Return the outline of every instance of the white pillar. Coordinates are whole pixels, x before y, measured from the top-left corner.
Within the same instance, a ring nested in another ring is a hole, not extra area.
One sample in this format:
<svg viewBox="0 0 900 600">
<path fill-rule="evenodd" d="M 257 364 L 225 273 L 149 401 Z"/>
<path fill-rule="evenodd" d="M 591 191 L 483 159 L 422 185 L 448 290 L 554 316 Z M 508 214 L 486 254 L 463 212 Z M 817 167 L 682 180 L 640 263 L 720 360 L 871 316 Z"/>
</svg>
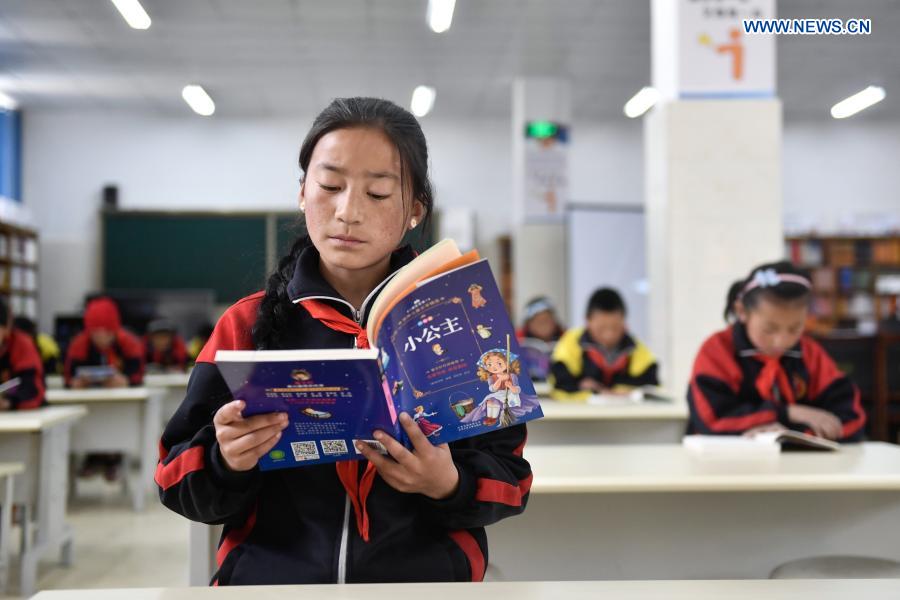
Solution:
<svg viewBox="0 0 900 600">
<path fill-rule="evenodd" d="M 567 138 L 571 121 L 571 87 L 567 81 L 551 78 L 516 79 L 513 84 L 512 101 L 513 226 L 512 230 L 514 310 L 518 315 L 525 303 L 534 296 L 545 295 L 553 301 L 564 319 L 567 305 L 566 250 L 564 241 L 565 227 L 564 217 L 568 183 Z M 561 139 L 549 140 L 545 148 L 535 148 L 535 141 L 526 138 L 526 129 L 529 123 L 544 122 L 564 129 Z"/>
<path fill-rule="evenodd" d="M 774 17 L 774 0 L 723 0 L 714 7 L 686 0 L 653 0 L 653 82 L 664 98 L 645 119 L 645 184 L 650 294 L 650 343 L 661 359 L 663 385 L 678 395 L 684 394 L 696 353 L 705 338 L 725 326 L 722 315 L 729 285 L 759 263 L 777 259 L 783 255 L 781 152 L 781 102 L 775 97 L 774 38 L 737 35 L 743 19 Z M 739 53 L 722 49 L 728 44 L 740 45 Z"/>
</svg>

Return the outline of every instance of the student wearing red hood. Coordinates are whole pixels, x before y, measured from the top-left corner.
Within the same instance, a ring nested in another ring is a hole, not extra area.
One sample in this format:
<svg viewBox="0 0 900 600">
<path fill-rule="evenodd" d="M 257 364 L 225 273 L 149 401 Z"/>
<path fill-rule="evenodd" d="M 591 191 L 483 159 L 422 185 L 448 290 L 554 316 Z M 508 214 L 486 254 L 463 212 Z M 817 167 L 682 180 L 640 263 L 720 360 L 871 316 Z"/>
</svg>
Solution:
<svg viewBox="0 0 900 600">
<path fill-rule="evenodd" d="M 85 329 L 73 339 L 68 349 L 64 372 L 66 387 L 81 388 L 98 385 L 104 387 L 125 387 L 131 385 L 141 385 L 143 378 L 143 359 L 144 349 L 140 339 L 122 328 L 118 308 L 111 298 L 102 297 L 90 301 L 85 309 L 84 318 Z M 111 367 L 111 374 L 98 378 L 86 375 L 83 367 Z"/>
</svg>

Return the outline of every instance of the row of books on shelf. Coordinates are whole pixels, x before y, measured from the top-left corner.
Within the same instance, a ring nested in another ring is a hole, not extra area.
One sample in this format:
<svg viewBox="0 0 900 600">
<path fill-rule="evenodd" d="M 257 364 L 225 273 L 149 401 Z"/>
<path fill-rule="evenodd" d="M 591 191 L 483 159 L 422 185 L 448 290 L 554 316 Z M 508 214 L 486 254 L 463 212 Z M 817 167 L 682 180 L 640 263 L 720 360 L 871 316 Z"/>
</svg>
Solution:
<svg viewBox="0 0 900 600">
<path fill-rule="evenodd" d="M 873 265 L 900 266 L 900 238 L 889 238 L 887 239 L 828 239 L 788 240 L 786 250 L 787 256 L 796 264 L 808 267 L 814 267 L 828 265 L 834 267 L 848 267 L 862 265 Z"/>
<path fill-rule="evenodd" d="M 24 316 L 33 319 L 37 319 L 37 299 L 33 296 L 29 296 L 17 294 L 4 295 L 9 302 L 10 308 L 13 314 L 17 316 Z"/>
<path fill-rule="evenodd" d="M 845 267 L 834 268 L 828 267 L 821 267 L 812 270 L 811 275 L 814 291 L 818 294 L 832 294 L 836 292 L 847 294 L 857 292 L 873 292 L 887 295 L 900 293 L 900 266 L 896 271 L 880 269 Z"/>
<path fill-rule="evenodd" d="M 38 244 L 35 238 L 9 234 L 0 233 L 0 258 L 15 261 L 20 261 L 25 263 L 34 264 L 38 262 Z"/>
<path fill-rule="evenodd" d="M 880 296 L 864 293 L 859 293 L 852 296 L 835 298 L 823 296 L 815 296 L 812 303 L 812 313 L 817 317 L 828 319 L 851 319 L 856 320 L 872 318 L 880 321 L 896 315 L 897 309 L 897 303 L 896 296 Z"/>
<path fill-rule="evenodd" d="M 27 291 L 33 291 L 37 290 L 37 270 L 25 267 L 5 267 L 0 264 L 0 288 Z"/>
</svg>

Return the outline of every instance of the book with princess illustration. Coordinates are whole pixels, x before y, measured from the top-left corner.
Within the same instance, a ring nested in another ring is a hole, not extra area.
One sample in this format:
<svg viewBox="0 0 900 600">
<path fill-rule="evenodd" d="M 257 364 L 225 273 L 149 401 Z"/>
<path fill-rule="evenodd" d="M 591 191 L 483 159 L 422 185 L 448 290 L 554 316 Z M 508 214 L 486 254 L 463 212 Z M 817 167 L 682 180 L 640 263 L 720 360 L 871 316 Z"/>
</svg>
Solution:
<svg viewBox="0 0 900 600">
<path fill-rule="evenodd" d="M 520 360 L 522 351 L 488 263 L 474 251 L 463 255 L 452 240 L 445 240 L 426 251 L 394 275 L 370 305 L 365 330 L 367 339 L 374 341 L 371 348 L 312 350 L 218 351 L 215 360 L 233 395 L 246 402 L 244 416 L 285 411 L 291 421 L 278 443 L 259 463 L 262 470 L 267 470 L 363 458 L 355 447 L 359 440 L 384 452 L 383 446 L 372 438 L 375 430 L 385 431 L 409 448 L 413 447 L 399 422 L 399 413 L 407 412 L 432 444 L 442 444 L 516 425 L 543 416 L 534 387 Z"/>
</svg>

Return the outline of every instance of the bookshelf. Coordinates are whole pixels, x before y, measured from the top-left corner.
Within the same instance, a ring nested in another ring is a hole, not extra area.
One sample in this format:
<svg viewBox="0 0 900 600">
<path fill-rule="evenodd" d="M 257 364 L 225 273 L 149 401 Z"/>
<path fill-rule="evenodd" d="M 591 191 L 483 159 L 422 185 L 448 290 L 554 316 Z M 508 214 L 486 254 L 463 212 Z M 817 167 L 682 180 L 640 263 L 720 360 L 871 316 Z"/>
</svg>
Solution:
<svg viewBox="0 0 900 600">
<path fill-rule="evenodd" d="M 38 311 L 38 235 L 34 230 L 0 222 L 0 294 L 8 301 L 13 314 L 29 317 L 36 320 Z"/>
<path fill-rule="evenodd" d="M 900 295 L 900 236 L 872 237 L 830 236 L 787 237 L 786 254 L 792 262 L 809 270 L 813 281 L 812 313 L 818 325 L 825 331 L 832 329 L 855 329 L 862 333 L 875 334 L 879 324 L 897 314 L 897 300 Z"/>
</svg>

